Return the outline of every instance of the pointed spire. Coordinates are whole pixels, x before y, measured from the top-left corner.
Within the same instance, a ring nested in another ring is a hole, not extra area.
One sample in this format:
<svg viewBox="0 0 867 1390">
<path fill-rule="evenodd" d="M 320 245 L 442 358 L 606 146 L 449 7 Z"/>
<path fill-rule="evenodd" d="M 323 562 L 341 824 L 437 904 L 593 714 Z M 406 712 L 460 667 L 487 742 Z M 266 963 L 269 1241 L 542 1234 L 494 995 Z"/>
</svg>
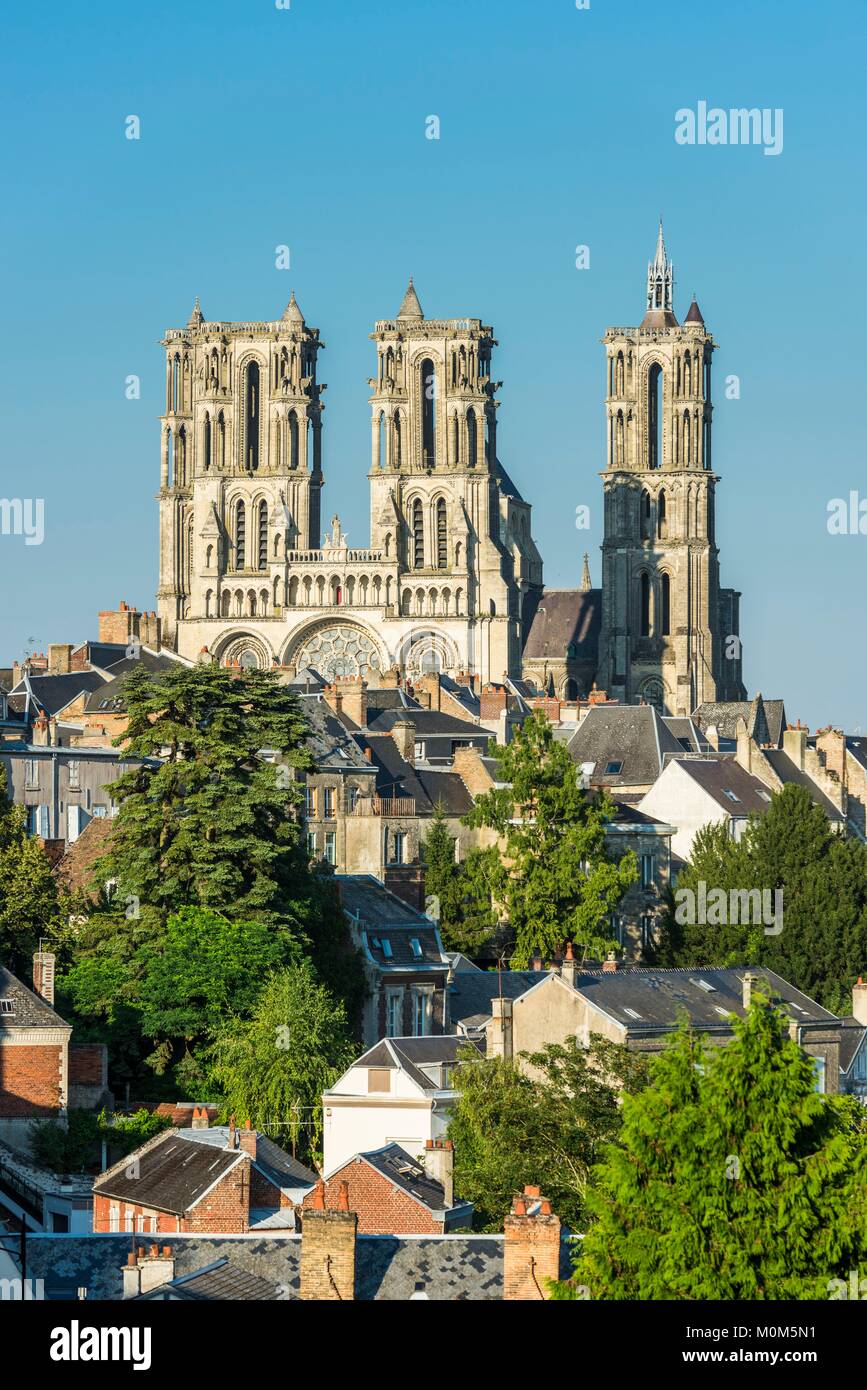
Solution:
<svg viewBox="0 0 867 1390">
<path fill-rule="evenodd" d="M 656 328 L 676 325 L 677 321 L 673 311 L 673 295 L 674 279 L 673 264 L 669 258 L 665 245 L 662 218 L 660 217 L 654 260 L 648 263 L 647 278 L 647 305 L 645 317 L 641 325 L 642 328 Z"/>
<path fill-rule="evenodd" d="M 284 321 L 295 323 L 303 325 L 304 321 L 303 315 L 297 303 L 293 289 L 290 296 L 290 300 L 284 312 L 282 317 Z"/>
<path fill-rule="evenodd" d="M 188 321 L 188 327 L 197 327 L 205 320 L 201 309 L 199 296 L 197 294 L 194 306 Z"/>
<path fill-rule="evenodd" d="M 586 592 L 591 591 L 592 585 L 589 563 L 589 554 L 585 552 L 583 563 L 583 569 L 581 585 L 581 591 Z"/>
<path fill-rule="evenodd" d="M 695 295 L 693 295 L 692 301 L 684 321 L 686 323 L 694 322 L 704 326 L 704 320 L 696 300 Z"/>
<path fill-rule="evenodd" d="M 418 297 L 413 284 L 413 279 L 410 275 L 409 283 L 397 314 L 397 319 L 408 319 L 423 320 L 424 316 Z"/>
</svg>

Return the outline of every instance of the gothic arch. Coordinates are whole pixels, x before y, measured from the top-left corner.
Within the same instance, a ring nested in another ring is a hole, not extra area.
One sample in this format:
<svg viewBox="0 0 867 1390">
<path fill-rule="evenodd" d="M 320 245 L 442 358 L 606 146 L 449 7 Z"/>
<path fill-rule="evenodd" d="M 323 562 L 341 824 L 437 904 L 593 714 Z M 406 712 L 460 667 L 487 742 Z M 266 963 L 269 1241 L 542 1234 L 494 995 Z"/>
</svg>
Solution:
<svg viewBox="0 0 867 1390">
<path fill-rule="evenodd" d="M 242 628 L 228 631 L 217 638 L 212 647 L 215 658 L 224 665 L 238 661 L 242 664 L 261 669 L 270 669 L 274 660 L 273 651 L 265 639 Z"/>
</svg>

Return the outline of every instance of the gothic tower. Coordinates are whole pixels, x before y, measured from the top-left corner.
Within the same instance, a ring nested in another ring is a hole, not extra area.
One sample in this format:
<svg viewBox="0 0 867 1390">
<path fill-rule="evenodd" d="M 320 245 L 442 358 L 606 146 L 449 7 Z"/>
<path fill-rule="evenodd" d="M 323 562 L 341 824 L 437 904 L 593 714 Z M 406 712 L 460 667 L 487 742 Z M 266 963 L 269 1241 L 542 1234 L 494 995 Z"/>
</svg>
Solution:
<svg viewBox="0 0 867 1390">
<path fill-rule="evenodd" d="M 446 617 L 442 603 L 468 619 L 468 665 L 496 681 L 520 672 L 523 623 L 541 591 L 542 565 L 530 531 L 530 509 L 498 462 L 496 422 L 498 383 L 491 376 L 492 329 L 477 319 L 426 320 L 411 278 L 395 320 L 377 321 L 372 338 L 377 346 L 377 376 L 369 382 L 372 390 L 371 545 L 398 559 L 400 614 Z"/>
<path fill-rule="evenodd" d="M 280 321 L 234 323 L 205 321 L 198 300 L 186 327 L 166 334 L 166 413 L 162 419 L 159 609 L 165 641 L 176 643 L 179 623 L 189 618 L 264 617 L 283 603 L 288 556 L 320 545 L 321 423 L 323 386 L 317 382 L 318 329 L 308 329 L 293 293 Z"/>
<path fill-rule="evenodd" d="M 609 328 L 605 335 L 607 378 L 607 466 L 604 474 L 603 601 L 599 681 L 612 697 L 633 704 L 643 699 L 670 714 L 690 715 L 701 702 L 744 699 L 739 632 L 739 592 L 720 588 L 715 528 L 715 488 L 719 479 L 712 469 L 711 361 L 715 346 L 694 297 L 682 326 L 674 315 L 674 269 L 667 254 L 660 222 L 656 253 L 648 267 L 646 312 L 640 326 Z"/>
</svg>

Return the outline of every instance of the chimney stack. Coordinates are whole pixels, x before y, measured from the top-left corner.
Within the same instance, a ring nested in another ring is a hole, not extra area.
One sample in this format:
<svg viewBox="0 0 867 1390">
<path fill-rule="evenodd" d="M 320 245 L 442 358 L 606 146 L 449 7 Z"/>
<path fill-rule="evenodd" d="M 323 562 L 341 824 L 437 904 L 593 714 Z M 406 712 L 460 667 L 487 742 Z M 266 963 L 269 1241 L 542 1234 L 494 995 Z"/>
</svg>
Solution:
<svg viewBox="0 0 867 1390">
<path fill-rule="evenodd" d="M 528 1187 L 514 1199 L 511 1212 L 504 1222 L 504 1287 L 503 1296 L 505 1300 L 545 1300 L 551 1297 L 548 1281 L 560 1278 L 560 1248 L 561 1224 L 559 1218 L 551 1212 L 550 1202 L 541 1196 L 539 1187 Z"/>
<path fill-rule="evenodd" d="M 603 973 L 616 973 L 619 968 L 618 962 L 613 951 L 610 951 L 602 967 Z"/>
<path fill-rule="evenodd" d="M 415 758 L 416 725 L 411 719 L 397 719 L 392 727 L 391 732 L 392 737 L 401 755 L 407 763 L 414 766 Z"/>
<path fill-rule="evenodd" d="M 52 953 L 39 951 L 34 954 L 33 961 L 33 982 L 34 992 L 53 1008 L 55 995 L 54 987 L 55 977 L 55 964 L 56 956 Z"/>
<path fill-rule="evenodd" d="M 742 980 L 742 1004 L 745 1011 L 749 1009 L 751 1004 L 754 988 L 760 983 L 759 976 L 747 969 Z"/>
<path fill-rule="evenodd" d="M 799 719 L 797 728 L 787 728 L 783 735 L 783 750 L 791 759 L 799 770 L 803 771 L 805 763 L 807 746 L 807 739 L 809 731 L 806 727 L 802 728 Z"/>
<path fill-rule="evenodd" d="M 857 982 L 853 987 L 852 994 L 852 1012 L 857 1021 L 863 1026 L 867 1027 L 867 984 L 860 975 Z"/>
<path fill-rule="evenodd" d="M 578 970 L 578 965 L 574 956 L 573 944 L 570 940 L 566 945 L 564 958 L 561 965 L 561 978 L 568 984 L 574 987 Z"/>
<path fill-rule="evenodd" d="M 499 1057 L 509 1060 L 513 1054 L 513 1001 L 504 997 L 494 997 L 491 1002 L 492 1016 L 487 1028 L 487 1056 L 492 1057 Z"/>
<path fill-rule="evenodd" d="M 717 726 L 712 723 L 705 731 L 705 740 L 714 751 L 719 751 L 719 732 Z"/>
<path fill-rule="evenodd" d="M 251 1127 L 250 1121 L 246 1120 L 244 1126 L 244 1128 L 238 1131 L 239 1145 L 240 1150 L 250 1156 L 251 1160 L 255 1161 L 257 1154 L 257 1131 Z"/>
<path fill-rule="evenodd" d="M 48 674 L 53 675 L 68 674 L 71 670 L 71 664 L 72 644 L 50 644 L 48 651 Z"/>
<path fill-rule="evenodd" d="M 454 1152 L 452 1140 L 430 1139 L 426 1141 L 424 1165 L 429 1176 L 435 1181 L 441 1184 L 444 1190 L 444 1210 L 448 1211 L 454 1204 Z"/>
<path fill-rule="evenodd" d="M 203 1106 L 200 1110 L 197 1106 L 193 1111 L 191 1128 L 195 1130 L 204 1129 L 208 1129 L 209 1125 L 209 1119 L 207 1109 Z"/>
<path fill-rule="evenodd" d="M 130 1299 L 149 1292 L 174 1279 L 175 1262 L 171 1246 L 162 1246 L 162 1252 L 157 1244 L 152 1243 L 146 1255 L 144 1246 L 128 1253 L 126 1266 L 122 1269 L 123 1285 L 123 1299 Z"/>
<path fill-rule="evenodd" d="M 357 1214 L 349 1210 L 348 1184 L 344 1181 L 340 1185 L 337 1208 L 325 1209 L 324 1184 L 320 1180 L 302 1214 L 301 1279 L 300 1295 L 302 1300 L 351 1301 L 355 1299 L 355 1282 L 357 1227 Z"/>
</svg>

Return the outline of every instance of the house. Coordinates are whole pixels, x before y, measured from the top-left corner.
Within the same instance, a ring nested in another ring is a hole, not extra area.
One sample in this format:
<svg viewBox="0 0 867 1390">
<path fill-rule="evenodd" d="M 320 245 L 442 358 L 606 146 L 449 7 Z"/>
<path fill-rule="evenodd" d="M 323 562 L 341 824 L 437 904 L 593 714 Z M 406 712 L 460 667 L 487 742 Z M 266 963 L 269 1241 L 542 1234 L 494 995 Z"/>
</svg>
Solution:
<svg viewBox="0 0 867 1390">
<path fill-rule="evenodd" d="M 317 1179 L 315 1174 L 284 1152 L 266 1136 L 250 1128 L 236 1129 L 235 1125 L 209 1127 L 207 1115 L 197 1109 L 191 1128 L 165 1130 L 100 1175 L 94 1185 L 93 1231 L 168 1234 L 203 1232 L 241 1234 L 250 1231 L 295 1228 L 295 1211 Z"/>
<path fill-rule="evenodd" d="M 355 1155 L 328 1174 L 304 1200 L 302 1207 L 302 1223 L 306 1212 L 322 1200 L 326 1209 L 339 1209 L 346 1188 L 350 1210 L 358 1213 L 358 1233 L 388 1235 L 429 1235 L 470 1228 L 474 1204 L 454 1200 L 454 1152 L 451 1141 L 429 1139 L 417 1161 L 401 1145 L 392 1142 L 377 1149 Z"/>
<path fill-rule="evenodd" d="M 719 751 L 735 751 L 738 721 L 743 720 L 750 738 L 761 746 L 781 747 L 783 734 L 788 725 L 783 699 L 765 699 L 758 693 L 751 701 L 703 702 L 693 711 L 692 722 Z"/>
<path fill-rule="evenodd" d="M 613 933 L 627 960 L 640 960 L 654 939 L 661 906 L 672 877 L 672 841 L 677 829 L 669 819 L 651 813 L 626 801 L 614 798 L 615 814 L 605 827 L 606 846 L 617 860 L 629 851 L 635 854 L 638 867 L 638 879 L 626 890 L 613 916 Z M 678 766 L 675 761 L 668 766 Z"/>
<path fill-rule="evenodd" d="M 467 1037 L 455 1034 L 426 1037 L 385 1037 L 359 1057 L 323 1095 L 324 1122 L 323 1133 L 324 1172 L 331 1174 L 355 1156 L 396 1142 L 414 1159 L 425 1152 L 427 1141 L 445 1138 L 451 1108 L 456 1095 L 451 1086 L 451 1074 L 462 1052 L 469 1046 Z"/>
<path fill-rule="evenodd" d="M 840 1050 L 840 1091 L 855 1095 L 867 1105 L 867 984 L 860 976 L 852 989 L 852 1014 L 842 1018 Z"/>
<path fill-rule="evenodd" d="M 594 788 L 606 788 L 619 799 L 636 801 L 655 783 L 669 760 L 682 757 L 689 751 L 700 752 L 706 746 L 691 721 L 684 718 L 666 719 L 651 705 L 594 704 L 590 707 L 568 744 L 569 753 L 580 770 L 584 785 Z"/>
<path fill-rule="evenodd" d="M 113 749 L 65 747 L 49 743 L 50 726 L 45 716 L 39 714 L 34 723 L 34 743 L 0 744 L 0 761 L 6 768 L 10 799 L 26 808 L 28 833 L 63 846 L 74 843 L 91 819 L 111 816 L 114 812 L 110 789 L 112 783 L 141 761 Z"/>
<path fill-rule="evenodd" d="M 742 836 L 751 815 L 763 814 L 770 805 L 772 793 L 763 781 L 746 770 L 731 756 L 722 757 L 700 756 L 683 756 L 668 763 L 654 784 L 637 805 L 640 813 L 670 824 L 674 828 L 670 843 L 672 853 L 680 861 L 689 862 L 696 834 L 710 824 L 726 824 L 730 837 L 737 840 Z"/>
<path fill-rule="evenodd" d="M 312 1203 L 304 1209 L 301 1232 L 274 1231 L 264 1237 L 256 1233 L 228 1238 L 210 1234 L 172 1236 L 171 1244 L 140 1244 L 130 1251 L 130 1236 L 122 1234 L 94 1235 L 84 1238 L 37 1235 L 28 1240 L 28 1274 L 44 1281 L 46 1299 L 74 1299 L 80 1289 L 88 1302 L 151 1299 L 163 1301 L 271 1298 L 280 1301 L 540 1301 L 550 1297 L 548 1280 L 571 1275 L 571 1239 L 539 1188 L 527 1188 L 513 1202 L 502 1233 L 380 1236 L 360 1233 L 358 1214 L 350 1209 L 348 1188 L 336 1208 Z"/>
<path fill-rule="evenodd" d="M 494 1011 L 494 1000 L 501 997 L 515 999 L 539 982 L 542 965 L 541 958 L 536 961 L 536 969 L 523 971 L 496 969 L 483 970 L 461 953 L 448 953 L 451 968 L 448 987 L 450 1023 L 457 1034 L 484 1048 L 486 1044 L 487 1028 Z"/>
<path fill-rule="evenodd" d="M 769 969 L 695 968 L 662 969 L 624 968 L 611 959 L 598 970 L 585 970 L 567 959 L 559 971 L 547 972 L 535 986 L 515 999 L 494 1000 L 494 1015 L 488 1028 L 487 1051 L 489 1056 L 513 1056 L 540 1051 L 546 1043 L 562 1043 L 573 1036 L 586 1048 L 594 1033 L 639 1052 L 659 1052 L 685 1015 L 693 1028 L 719 1047 L 733 1039 L 732 1016 L 745 1016 L 754 991 L 760 989 L 788 1014 L 790 1034 L 815 1064 L 818 1090 L 831 1094 L 840 1090 L 840 1061 L 844 1022 Z"/>
<path fill-rule="evenodd" d="M 107 1088 L 107 1052 L 103 1044 L 71 1044 L 72 1028 L 54 1009 L 54 954 L 39 951 L 34 957 L 33 974 L 34 990 L 27 987 L 5 967 L 0 966 L 0 1141 L 26 1157 L 30 1154 L 30 1128 L 35 1120 L 51 1120 L 65 1127 L 69 1108 L 98 1109 L 111 1100 Z"/>
<path fill-rule="evenodd" d="M 352 938 L 364 961 L 368 992 L 363 1011 L 362 1037 L 367 1046 L 386 1036 L 443 1034 L 448 1028 L 446 988 L 449 964 L 444 952 L 436 923 L 370 875 L 340 875 L 335 876 L 341 905 L 349 924 Z"/>
</svg>

